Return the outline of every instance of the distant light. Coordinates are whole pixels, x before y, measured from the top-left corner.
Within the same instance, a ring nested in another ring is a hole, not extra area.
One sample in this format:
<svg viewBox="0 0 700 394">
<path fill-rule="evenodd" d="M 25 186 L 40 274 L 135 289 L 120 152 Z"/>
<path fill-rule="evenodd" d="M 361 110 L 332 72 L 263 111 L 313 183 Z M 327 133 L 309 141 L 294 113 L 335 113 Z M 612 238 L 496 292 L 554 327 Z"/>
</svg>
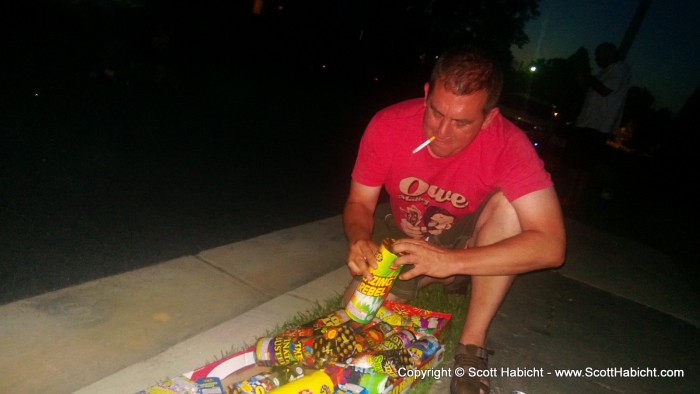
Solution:
<svg viewBox="0 0 700 394">
<path fill-rule="evenodd" d="M 535 72 L 537 71 L 537 67 L 534 65 L 530 67 L 530 72 Z"/>
<path fill-rule="evenodd" d="M 327 67 L 326 63 L 325 65 L 324 63 L 321 67 L 321 68 L 326 69 Z"/>
<path fill-rule="evenodd" d="M 378 77 L 374 77 L 373 79 L 375 82 L 380 80 L 379 79 Z"/>
<path fill-rule="evenodd" d="M 559 113 L 558 115 L 558 112 L 553 112 L 553 117 L 558 117 Z"/>
<path fill-rule="evenodd" d="M 34 96 L 37 97 L 40 95 L 37 93 L 35 93 Z"/>
<path fill-rule="evenodd" d="M 535 142 L 532 144 L 536 147 L 538 147 L 539 146 L 539 142 Z"/>
</svg>

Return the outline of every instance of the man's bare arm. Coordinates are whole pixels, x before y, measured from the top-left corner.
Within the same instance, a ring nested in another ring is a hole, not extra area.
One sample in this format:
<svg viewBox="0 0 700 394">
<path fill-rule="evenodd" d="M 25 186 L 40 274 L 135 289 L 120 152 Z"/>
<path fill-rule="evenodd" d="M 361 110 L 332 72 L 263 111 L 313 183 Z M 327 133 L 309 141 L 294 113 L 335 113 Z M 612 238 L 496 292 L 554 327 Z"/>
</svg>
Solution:
<svg viewBox="0 0 700 394">
<path fill-rule="evenodd" d="M 397 263 L 411 263 L 415 265 L 414 269 L 400 278 L 408 279 L 419 274 L 425 274 L 436 277 L 445 277 L 457 274 L 476 275 L 511 275 L 560 266 L 564 262 L 566 243 L 566 238 L 560 206 L 554 188 L 549 188 L 525 195 L 512 202 L 520 222 L 521 233 L 490 245 L 461 250 L 444 249 L 420 240 L 403 239 L 394 245 L 394 250 L 407 253 L 405 257 L 400 257 Z"/>
<path fill-rule="evenodd" d="M 372 240 L 372 236 L 374 225 L 374 214 L 381 189 L 381 186 L 373 187 L 363 185 L 353 180 L 351 183 L 350 191 L 343 212 L 343 221 L 344 231 L 349 244 L 349 250 L 347 263 L 349 268 L 353 273 L 368 276 L 368 264 L 377 265 L 373 258 L 378 246 Z"/>
</svg>

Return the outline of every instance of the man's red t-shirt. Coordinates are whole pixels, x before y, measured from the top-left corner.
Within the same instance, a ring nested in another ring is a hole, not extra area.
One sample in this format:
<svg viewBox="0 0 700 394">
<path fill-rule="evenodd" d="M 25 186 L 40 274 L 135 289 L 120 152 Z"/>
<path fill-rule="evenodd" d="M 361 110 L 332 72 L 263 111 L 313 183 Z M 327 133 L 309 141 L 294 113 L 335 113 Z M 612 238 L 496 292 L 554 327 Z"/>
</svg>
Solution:
<svg viewBox="0 0 700 394">
<path fill-rule="evenodd" d="M 421 125 L 425 108 L 423 98 L 404 101 L 379 111 L 369 123 L 362 138 L 352 177 L 355 181 L 367 186 L 384 186 L 389 195 L 392 212 L 400 227 L 403 220 L 421 229 L 424 235 L 436 234 L 449 228 L 454 221 L 475 210 L 486 196 L 495 189 L 500 189 L 509 201 L 552 185 L 551 178 L 525 133 L 499 114 L 495 117 L 487 128 L 482 129 L 470 145 L 456 155 L 444 158 L 434 158 L 426 148 L 413 155 L 412 150 L 426 140 Z"/>
</svg>

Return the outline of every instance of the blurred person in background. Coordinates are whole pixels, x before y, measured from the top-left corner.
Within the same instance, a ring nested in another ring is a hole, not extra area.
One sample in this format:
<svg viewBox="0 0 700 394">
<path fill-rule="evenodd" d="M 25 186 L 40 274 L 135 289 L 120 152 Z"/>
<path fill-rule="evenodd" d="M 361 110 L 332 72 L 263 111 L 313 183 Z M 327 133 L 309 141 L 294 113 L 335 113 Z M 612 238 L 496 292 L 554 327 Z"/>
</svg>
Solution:
<svg viewBox="0 0 700 394">
<path fill-rule="evenodd" d="M 586 68 L 581 68 L 582 72 L 577 75 L 578 84 L 587 91 L 582 107 L 576 119 L 574 128 L 568 131 L 568 142 L 564 154 L 564 159 L 569 172 L 568 180 L 569 186 L 562 196 L 562 205 L 573 208 L 578 208 L 584 191 L 590 180 L 593 170 L 600 162 L 607 141 L 613 137 L 620 126 L 627 94 L 630 86 L 630 67 L 620 58 L 618 50 L 614 44 L 605 42 L 597 46 L 595 52 L 595 61 L 600 69 L 595 76 L 590 74 Z"/>
</svg>

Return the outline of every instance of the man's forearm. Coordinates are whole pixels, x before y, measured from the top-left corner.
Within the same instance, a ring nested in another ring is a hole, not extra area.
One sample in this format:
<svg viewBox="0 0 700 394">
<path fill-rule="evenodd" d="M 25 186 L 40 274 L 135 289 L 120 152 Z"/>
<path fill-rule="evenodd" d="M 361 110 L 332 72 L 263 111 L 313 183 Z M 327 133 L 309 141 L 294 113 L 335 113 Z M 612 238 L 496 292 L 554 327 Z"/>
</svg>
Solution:
<svg viewBox="0 0 700 394">
<path fill-rule="evenodd" d="M 362 204 L 358 203 L 348 202 L 345 206 L 343 214 L 343 221 L 344 231 L 349 243 L 352 244 L 361 239 L 371 239 L 374 223 L 372 211 Z"/>
<path fill-rule="evenodd" d="M 553 237 L 534 231 L 525 231 L 515 236 L 490 245 L 453 251 L 452 260 L 456 265 L 456 271 L 461 274 L 478 275 L 510 275 L 524 273 L 542 269 L 559 267 L 563 263 L 565 256 L 565 248 L 566 242 L 564 238 Z"/>
</svg>

